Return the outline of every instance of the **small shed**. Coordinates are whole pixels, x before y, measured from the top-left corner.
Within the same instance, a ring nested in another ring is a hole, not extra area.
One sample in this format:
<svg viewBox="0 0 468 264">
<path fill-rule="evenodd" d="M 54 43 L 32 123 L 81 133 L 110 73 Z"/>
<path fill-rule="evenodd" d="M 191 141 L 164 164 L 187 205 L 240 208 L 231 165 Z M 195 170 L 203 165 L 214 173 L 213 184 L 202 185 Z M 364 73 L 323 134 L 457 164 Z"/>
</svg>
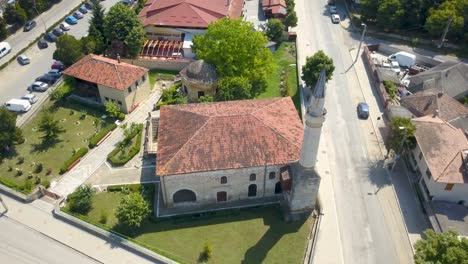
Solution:
<svg viewBox="0 0 468 264">
<path fill-rule="evenodd" d="M 198 99 L 203 96 L 210 96 L 214 97 L 216 92 L 218 77 L 215 66 L 202 60 L 198 60 L 191 63 L 181 70 L 180 73 L 182 84 L 182 88 L 184 92 L 188 95 L 188 100 L 191 102 L 198 102 Z"/>
</svg>

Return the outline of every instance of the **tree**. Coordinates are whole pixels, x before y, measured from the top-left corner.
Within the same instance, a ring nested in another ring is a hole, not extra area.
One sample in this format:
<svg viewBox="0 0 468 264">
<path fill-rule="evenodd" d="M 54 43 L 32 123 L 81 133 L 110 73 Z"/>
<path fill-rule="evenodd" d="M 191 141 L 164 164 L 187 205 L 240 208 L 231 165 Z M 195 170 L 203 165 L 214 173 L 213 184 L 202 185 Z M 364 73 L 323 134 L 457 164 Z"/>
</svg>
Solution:
<svg viewBox="0 0 468 264">
<path fill-rule="evenodd" d="M 332 78 L 335 67 L 332 59 L 325 54 L 321 49 L 312 56 L 306 58 L 306 64 L 302 68 L 302 79 L 306 84 L 306 85 L 313 88 L 317 80 L 323 67 L 325 67 L 326 71 L 326 79 L 327 81 Z"/>
<path fill-rule="evenodd" d="M 27 15 L 25 11 L 19 4 L 20 3 L 15 3 L 15 5 L 8 4 L 6 8 L 4 13 L 4 17 L 5 21 L 9 24 L 16 24 L 20 26 L 24 25 L 27 19 Z"/>
<path fill-rule="evenodd" d="M 87 214 L 91 208 L 92 206 L 92 199 L 95 193 L 91 186 L 87 185 L 81 185 L 76 191 L 67 197 L 67 201 L 69 202 L 69 207 L 71 211 L 82 214 Z"/>
<path fill-rule="evenodd" d="M 420 240 L 415 243 L 415 254 L 414 256 L 415 264 L 466 264 L 468 261 L 468 239 L 464 238 L 458 238 L 458 234 L 455 230 L 450 230 L 447 232 L 438 234 L 431 230 L 425 230 L 425 239 Z"/>
<path fill-rule="evenodd" d="M 380 0 L 361 0 L 361 13 L 362 19 L 363 21 L 376 20 L 377 18 L 377 13 L 379 6 Z"/>
<path fill-rule="evenodd" d="M 298 20 L 296 12 L 293 9 L 292 11 L 287 13 L 284 21 L 287 28 L 288 27 L 296 27 L 298 22 Z"/>
<path fill-rule="evenodd" d="M 3 17 L 0 17 L 0 41 L 2 41 L 7 38 L 8 34 L 7 28 L 7 24 Z"/>
<path fill-rule="evenodd" d="M 111 7 L 107 15 L 104 20 L 105 37 L 112 41 L 118 41 L 125 44 L 128 49 L 128 55 L 134 57 L 139 54 L 139 52 L 143 46 L 145 36 L 143 26 L 140 21 L 138 17 L 133 10 L 121 3 L 119 3 Z"/>
<path fill-rule="evenodd" d="M 429 16 L 426 21 L 425 26 L 426 30 L 434 37 L 440 37 L 446 26 L 451 15 L 453 19 L 448 32 L 448 36 L 457 37 L 463 37 L 463 32 L 464 20 L 463 15 L 460 15 L 457 11 L 457 4 L 456 0 L 448 0 L 443 3 L 437 8 L 431 8 L 429 11 Z"/>
<path fill-rule="evenodd" d="M 207 103 L 214 102 L 214 98 L 211 96 L 205 95 L 207 96 L 201 96 L 198 100 L 199 103 Z"/>
<path fill-rule="evenodd" d="M 96 49 L 96 42 L 94 38 L 90 36 L 85 36 L 87 37 L 83 37 L 79 40 L 81 45 L 82 52 L 86 55 L 95 53 Z"/>
<path fill-rule="evenodd" d="M 198 259 L 200 263 L 205 263 L 209 261 L 213 256 L 213 246 L 210 242 L 206 241 L 205 241 L 202 252 L 200 254 L 199 259 Z"/>
<path fill-rule="evenodd" d="M 223 77 L 218 82 L 218 90 L 216 95 L 218 101 L 223 101 L 240 100 L 244 99 L 253 98 L 251 93 L 252 89 L 252 85 L 246 77 Z"/>
<path fill-rule="evenodd" d="M 106 114 L 107 112 L 112 118 L 116 118 L 119 117 L 120 113 L 120 107 L 117 103 L 110 101 L 109 101 L 105 103 Z"/>
<path fill-rule="evenodd" d="M 101 54 L 105 49 L 105 44 L 107 41 L 105 37 L 104 22 L 105 16 L 103 7 L 100 2 L 100 0 L 93 0 L 91 1 L 94 6 L 88 30 L 88 36 L 93 38 L 95 42 L 95 53 Z"/>
<path fill-rule="evenodd" d="M 381 28 L 385 30 L 391 30 L 400 28 L 403 15 L 404 15 L 404 11 L 401 6 L 400 0 L 382 0 L 377 11 L 377 16 L 378 18 L 377 25 Z"/>
<path fill-rule="evenodd" d="M 21 129 L 16 126 L 16 115 L 8 110 L 4 105 L 0 109 L 0 145 L 1 147 L 0 152 L 7 151 L 13 144 L 23 142 L 24 140 Z"/>
<path fill-rule="evenodd" d="M 272 57 L 271 53 L 265 46 L 268 40 L 264 34 L 260 32 L 252 31 L 253 24 L 238 19 L 234 20 L 227 17 L 209 25 L 206 34 L 194 36 L 192 49 L 196 52 L 199 58 L 215 65 L 218 73 L 222 77 L 245 77 L 252 83 L 252 90 L 251 95 L 255 95 L 261 92 L 265 88 L 266 78 L 271 73 L 272 67 Z"/>
<path fill-rule="evenodd" d="M 390 134 L 389 143 L 391 148 L 395 150 L 395 152 L 401 154 L 406 150 L 414 148 L 416 144 L 415 136 L 416 128 L 409 118 L 396 117 L 391 120 L 390 125 Z"/>
<path fill-rule="evenodd" d="M 267 27 L 266 34 L 270 40 L 277 42 L 279 42 L 282 40 L 285 29 L 285 28 L 282 22 L 278 19 L 270 19 L 267 23 Z"/>
<path fill-rule="evenodd" d="M 57 47 L 53 54 L 53 59 L 61 61 L 65 66 L 70 66 L 76 62 L 83 57 L 84 57 L 84 53 L 82 51 L 82 46 L 80 41 L 73 36 L 68 34 L 64 34 L 57 39 L 56 46 Z"/>
<path fill-rule="evenodd" d="M 121 199 L 119 206 L 118 206 L 116 210 L 116 217 L 122 226 L 132 228 L 140 226 L 142 221 L 146 218 L 151 211 L 148 203 L 142 196 L 142 195 L 136 192 L 133 192 Z"/>
<path fill-rule="evenodd" d="M 59 120 L 54 120 L 53 115 L 49 112 L 45 112 L 47 113 L 44 113 L 39 121 L 38 127 L 38 131 L 42 132 L 44 133 L 43 138 L 46 141 L 54 139 L 61 133 L 65 132 L 65 129 L 60 125 Z"/>
</svg>

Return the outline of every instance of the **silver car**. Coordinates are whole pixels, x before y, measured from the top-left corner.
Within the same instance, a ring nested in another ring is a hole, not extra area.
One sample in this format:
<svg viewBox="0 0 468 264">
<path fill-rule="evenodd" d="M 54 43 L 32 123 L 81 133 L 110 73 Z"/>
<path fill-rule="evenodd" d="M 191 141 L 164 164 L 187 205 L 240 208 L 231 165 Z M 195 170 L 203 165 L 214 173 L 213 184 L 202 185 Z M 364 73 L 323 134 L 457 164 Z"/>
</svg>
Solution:
<svg viewBox="0 0 468 264">
<path fill-rule="evenodd" d="M 25 65 L 30 64 L 30 60 L 26 55 L 22 54 L 18 56 L 17 59 L 18 63 L 22 64 L 20 65 Z"/>
<path fill-rule="evenodd" d="M 30 93 L 31 94 L 27 94 L 21 97 L 20 99 L 29 101 L 31 105 L 32 104 L 33 104 L 37 102 L 38 101 L 38 97 L 34 94 Z"/>
<path fill-rule="evenodd" d="M 42 92 L 46 91 L 49 87 L 50 86 L 46 83 L 38 81 L 37 81 L 28 87 L 29 92 L 30 91 L 38 91 Z"/>
</svg>

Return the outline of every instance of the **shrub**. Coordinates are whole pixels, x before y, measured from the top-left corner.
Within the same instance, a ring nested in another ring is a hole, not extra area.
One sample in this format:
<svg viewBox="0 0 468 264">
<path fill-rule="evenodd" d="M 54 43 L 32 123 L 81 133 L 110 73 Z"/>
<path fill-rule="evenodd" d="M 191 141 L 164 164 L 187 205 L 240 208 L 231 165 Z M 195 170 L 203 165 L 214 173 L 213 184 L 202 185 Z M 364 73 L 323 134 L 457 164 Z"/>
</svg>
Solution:
<svg viewBox="0 0 468 264">
<path fill-rule="evenodd" d="M 107 158 L 110 163 L 115 166 L 120 166 L 125 164 L 137 154 L 139 153 L 141 146 L 141 142 L 143 126 L 142 124 L 139 124 L 137 129 L 135 133 L 130 134 L 130 139 L 136 136 L 136 140 L 135 140 L 134 144 L 126 154 L 125 151 L 125 147 L 121 149 L 121 146 L 117 146 L 113 151 L 108 154 Z M 127 138 L 123 140 L 130 140 Z"/>
<path fill-rule="evenodd" d="M 120 120 L 124 120 L 126 116 L 124 113 L 120 112 L 118 115 L 118 119 Z"/>
<path fill-rule="evenodd" d="M 100 140 L 106 136 L 110 131 L 114 130 L 117 126 L 117 125 L 113 123 L 103 128 L 97 133 L 92 136 L 89 141 L 89 148 L 94 148 Z"/>
<path fill-rule="evenodd" d="M 43 164 L 42 163 L 38 163 L 37 165 L 36 163 L 35 172 L 35 173 L 39 173 L 42 172 L 43 168 Z"/>
<path fill-rule="evenodd" d="M 23 170 L 19 168 L 16 168 L 16 176 L 20 176 L 23 175 Z"/>
<path fill-rule="evenodd" d="M 117 207 L 115 215 L 119 222 L 122 226 L 130 228 L 139 227 L 141 223 L 148 215 L 151 211 L 148 202 L 138 193 L 131 193 L 124 197 L 120 202 L 119 206 Z"/>
<path fill-rule="evenodd" d="M 52 169 L 50 168 L 48 168 L 46 172 L 46 175 L 50 175 L 52 173 Z"/>
<path fill-rule="evenodd" d="M 13 168 L 10 164 L 8 167 L 8 171 L 12 171 L 13 169 Z"/>
<path fill-rule="evenodd" d="M 106 224 L 107 223 L 108 215 L 107 211 L 102 210 L 100 216 L 99 222 L 102 224 Z"/>
<path fill-rule="evenodd" d="M 186 97 L 180 92 L 179 91 L 179 85 L 175 85 L 171 87 L 171 88 L 162 90 L 161 101 L 157 103 L 154 108 L 157 109 L 155 110 L 160 109 L 161 106 L 165 105 L 182 104 L 186 104 L 187 102 L 187 97 Z"/>
<path fill-rule="evenodd" d="M 70 165 L 71 165 L 80 158 L 87 154 L 88 150 L 88 148 L 84 147 L 82 148 L 81 148 L 72 155 L 72 157 L 65 161 L 61 168 L 60 169 L 59 173 L 61 174 L 65 173 L 68 169 Z"/>
<path fill-rule="evenodd" d="M 213 256 L 213 247 L 211 243 L 207 241 L 205 241 L 202 252 L 200 254 L 199 258 L 199 262 L 206 262 L 210 260 Z"/>
<path fill-rule="evenodd" d="M 50 181 L 48 180 L 44 180 L 43 182 L 42 180 L 42 184 L 47 190 L 50 186 Z"/>
<path fill-rule="evenodd" d="M 24 157 L 23 156 L 19 156 L 18 159 L 17 164 L 21 164 L 24 163 Z"/>
<path fill-rule="evenodd" d="M 70 95 L 74 90 L 76 84 L 74 78 L 71 78 L 65 77 L 64 82 L 61 86 L 56 88 L 50 95 L 53 100 L 58 101 L 59 101 Z M 70 112 L 71 115 L 74 115 L 72 114 L 74 113 Z"/>
<path fill-rule="evenodd" d="M 33 183 L 31 179 L 25 179 L 25 182 L 21 189 L 27 192 L 30 192 L 31 191 L 33 187 Z"/>
<path fill-rule="evenodd" d="M 397 90 L 398 90 L 397 86 L 393 83 L 389 81 L 384 81 L 383 84 L 387 93 L 392 100 L 395 100 L 397 96 Z"/>
<path fill-rule="evenodd" d="M 76 191 L 67 197 L 67 201 L 69 202 L 69 207 L 72 212 L 81 213 L 79 214 L 84 214 L 88 213 L 92 206 L 92 198 L 94 194 L 94 192 L 90 185 L 81 185 Z"/>
</svg>

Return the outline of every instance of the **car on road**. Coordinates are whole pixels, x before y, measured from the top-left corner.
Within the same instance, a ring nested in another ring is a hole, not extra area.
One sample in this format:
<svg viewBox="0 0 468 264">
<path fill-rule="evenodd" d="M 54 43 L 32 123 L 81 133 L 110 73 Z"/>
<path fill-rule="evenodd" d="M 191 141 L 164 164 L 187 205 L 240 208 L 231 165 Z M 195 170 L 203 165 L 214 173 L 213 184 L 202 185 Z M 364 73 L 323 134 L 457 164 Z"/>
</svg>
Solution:
<svg viewBox="0 0 468 264">
<path fill-rule="evenodd" d="M 41 38 L 38 42 L 38 46 L 40 49 L 44 49 L 48 47 L 48 44 L 46 40 L 42 39 Z"/>
<path fill-rule="evenodd" d="M 82 19 L 84 17 L 82 13 L 78 11 L 77 11 L 73 13 L 73 17 L 77 19 Z"/>
<path fill-rule="evenodd" d="M 57 80 L 58 79 L 54 76 L 48 75 L 47 73 L 43 75 L 36 78 L 35 81 L 40 82 L 47 83 L 49 85 L 53 85 Z"/>
<path fill-rule="evenodd" d="M 82 13 L 83 14 L 89 13 L 88 12 L 87 8 L 83 5 L 83 6 L 80 7 L 78 11 Z"/>
<path fill-rule="evenodd" d="M 331 6 L 330 4 L 329 9 L 330 14 L 337 14 L 337 10 L 336 6 L 332 5 Z"/>
<path fill-rule="evenodd" d="M 18 63 L 22 65 L 25 65 L 30 64 L 30 60 L 26 55 L 22 54 L 18 56 L 17 59 Z"/>
<path fill-rule="evenodd" d="M 50 86 L 46 83 L 39 81 L 37 81 L 28 87 L 29 92 L 30 91 L 37 91 L 42 92 L 46 91 L 49 87 Z"/>
<path fill-rule="evenodd" d="M 31 106 L 32 105 L 28 102 L 30 101 L 19 99 L 12 99 L 5 103 L 6 108 L 10 111 L 15 112 L 26 112 L 30 110 Z"/>
<path fill-rule="evenodd" d="M 336 24 L 339 23 L 340 23 L 340 16 L 337 14 L 332 14 L 331 17 L 332 22 Z"/>
<path fill-rule="evenodd" d="M 23 28 L 23 31 L 26 32 L 27 32 L 33 29 L 37 24 L 34 20 L 30 20 L 26 22 Z"/>
<path fill-rule="evenodd" d="M 11 52 L 11 47 L 9 43 L 5 42 L 0 42 L 0 58 L 4 57 L 6 55 L 10 52 Z"/>
<path fill-rule="evenodd" d="M 62 31 L 66 31 L 70 30 L 70 25 L 65 22 L 62 22 L 59 27 Z"/>
<path fill-rule="evenodd" d="M 54 28 L 56 29 L 53 29 L 52 33 L 56 36 L 58 37 L 64 34 L 63 30 L 59 28 Z"/>
<path fill-rule="evenodd" d="M 31 105 L 32 104 L 33 104 L 37 102 L 38 101 L 38 97 L 34 94 L 31 93 L 27 94 L 21 97 L 20 99 L 29 101 Z"/>
<path fill-rule="evenodd" d="M 57 36 L 50 32 L 48 33 L 46 33 L 44 37 L 44 39 L 50 42 L 56 42 L 57 38 Z"/>
<path fill-rule="evenodd" d="M 75 17 L 71 16 L 67 16 L 65 19 L 65 22 L 71 25 L 74 25 L 78 23 L 78 21 Z"/>
<path fill-rule="evenodd" d="M 369 115 L 369 107 L 367 103 L 363 102 L 361 102 L 360 104 L 359 102 L 357 109 L 358 117 L 362 119 L 368 119 Z"/>
<path fill-rule="evenodd" d="M 51 69 L 56 69 L 60 71 L 64 70 L 66 68 L 64 64 L 60 61 L 54 61 L 51 66 Z"/>
</svg>

